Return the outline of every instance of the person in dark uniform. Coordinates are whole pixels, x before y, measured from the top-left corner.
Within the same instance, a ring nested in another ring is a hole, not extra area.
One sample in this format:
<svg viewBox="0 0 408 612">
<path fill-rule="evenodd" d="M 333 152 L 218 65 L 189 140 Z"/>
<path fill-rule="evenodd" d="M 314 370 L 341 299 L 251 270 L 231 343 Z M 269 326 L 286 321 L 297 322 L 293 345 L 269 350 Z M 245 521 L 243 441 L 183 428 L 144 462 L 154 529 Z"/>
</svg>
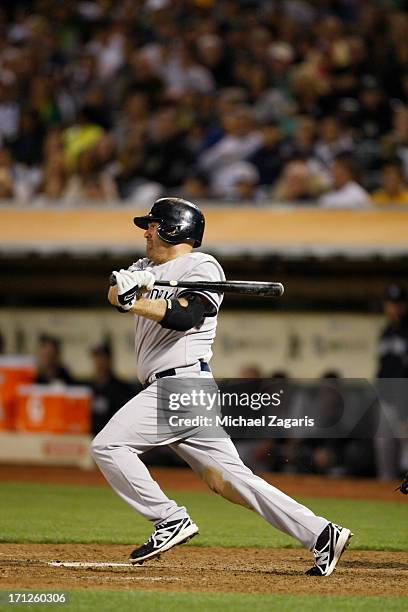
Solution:
<svg viewBox="0 0 408 612">
<path fill-rule="evenodd" d="M 407 293 L 404 288 L 397 284 L 393 284 L 387 287 L 384 299 L 384 313 L 387 319 L 387 323 L 381 334 L 379 345 L 379 357 L 377 378 L 404 378 L 408 376 L 408 322 Z"/>
<path fill-rule="evenodd" d="M 74 383 L 73 377 L 67 368 L 62 364 L 61 357 L 61 342 L 57 337 L 43 333 L 39 338 L 37 352 L 37 373 L 35 382 L 39 384 L 61 383 L 70 384 Z"/>
<path fill-rule="evenodd" d="M 88 383 L 91 388 L 93 393 L 92 408 L 92 434 L 95 435 L 100 431 L 117 411 L 130 399 L 134 396 L 136 392 L 131 385 L 119 379 L 113 372 L 112 357 L 111 347 L 106 344 L 101 344 L 93 348 L 91 352 L 93 360 L 94 368 L 93 378 Z"/>
<path fill-rule="evenodd" d="M 377 472 L 380 479 L 387 481 L 398 477 L 400 471 L 407 460 L 408 454 L 408 446 L 405 439 L 395 439 L 395 432 L 399 432 L 407 426 L 406 407 L 407 383 L 403 380 L 408 378 L 408 296 L 405 288 L 397 284 L 392 284 L 386 288 L 383 306 L 387 322 L 380 336 L 378 351 L 377 385 L 380 393 L 381 418 L 380 425 L 375 441 Z M 394 379 L 387 381 L 383 379 Z"/>
</svg>

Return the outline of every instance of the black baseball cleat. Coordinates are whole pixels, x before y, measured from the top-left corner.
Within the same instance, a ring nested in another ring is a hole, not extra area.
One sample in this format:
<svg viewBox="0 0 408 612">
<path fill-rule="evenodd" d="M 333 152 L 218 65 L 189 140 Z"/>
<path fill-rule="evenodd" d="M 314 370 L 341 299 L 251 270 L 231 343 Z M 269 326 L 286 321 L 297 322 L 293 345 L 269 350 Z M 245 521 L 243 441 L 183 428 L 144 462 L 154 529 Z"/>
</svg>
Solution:
<svg viewBox="0 0 408 612">
<path fill-rule="evenodd" d="M 310 576 L 329 576 L 334 570 L 342 554 L 348 545 L 350 540 L 353 535 L 350 530 L 332 523 L 329 523 L 319 536 L 316 542 L 313 552 L 315 559 L 315 565 L 305 573 Z"/>
<path fill-rule="evenodd" d="M 199 533 L 198 526 L 188 517 L 184 519 L 164 522 L 157 525 L 154 532 L 150 537 L 147 542 L 132 552 L 129 558 L 130 563 L 135 564 L 141 564 L 145 561 L 157 556 L 177 545 L 184 543 Z"/>
</svg>

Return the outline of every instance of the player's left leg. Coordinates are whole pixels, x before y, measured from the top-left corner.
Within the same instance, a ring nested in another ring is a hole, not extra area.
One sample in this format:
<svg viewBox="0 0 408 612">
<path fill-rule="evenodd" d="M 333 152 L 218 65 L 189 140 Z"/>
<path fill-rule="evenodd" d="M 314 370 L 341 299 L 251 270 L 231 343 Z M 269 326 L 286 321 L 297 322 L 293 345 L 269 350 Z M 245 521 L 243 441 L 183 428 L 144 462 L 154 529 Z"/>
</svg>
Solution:
<svg viewBox="0 0 408 612">
<path fill-rule="evenodd" d="M 156 437 L 157 419 L 156 415 L 157 395 L 152 386 L 139 394 L 121 408 L 92 442 L 92 453 L 96 462 L 113 489 L 135 510 L 153 523 L 155 527 L 154 532 L 147 542 L 135 549 L 129 558 L 132 563 L 140 563 L 186 541 L 198 533 L 198 527 L 190 518 L 185 507 L 179 505 L 173 500 L 169 499 L 154 480 L 140 457 L 143 453 L 163 442 Z"/>
<path fill-rule="evenodd" d="M 212 490 L 233 502 L 244 506 L 255 511 L 276 528 L 294 537 L 306 548 L 313 551 L 315 555 L 315 566 L 308 571 L 315 575 L 330 575 L 334 569 L 351 536 L 350 530 L 332 524 L 327 519 L 317 516 L 309 509 L 253 473 L 241 460 L 230 438 L 207 439 L 203 438 L 190 438 L 170 445 L 174 451 L 184 459 Z"/>
</svg>

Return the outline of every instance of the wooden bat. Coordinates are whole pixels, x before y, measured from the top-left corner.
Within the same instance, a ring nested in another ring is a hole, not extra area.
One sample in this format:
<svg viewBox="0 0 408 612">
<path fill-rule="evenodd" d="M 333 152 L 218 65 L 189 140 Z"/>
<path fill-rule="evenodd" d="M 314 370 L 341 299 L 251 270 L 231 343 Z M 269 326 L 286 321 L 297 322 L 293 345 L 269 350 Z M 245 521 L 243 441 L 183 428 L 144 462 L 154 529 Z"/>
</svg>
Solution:
<svg viewBox="0 0 408 612">
<path fill-rule="evenodd" d="M 249 295 L 261 297 L 279 297 L 283 295 L 284 291 L 284 286 L 278 282 L 246 281 L 233 280 L 231 281 L 219 281 L 215 282 L 209 281 L 199 281 L 195 282 L 171 280 L 166 281 L 162 280 L 160 281 L 155 281 L 155 286 L 162 287 L 179 287 L 187 289 L 200 290 L 204 290 L 216 293 L 227 293 Z M 110 286 L 116 285 L 115 275 L 111 275 L 110 280 Z"/>
</svg>

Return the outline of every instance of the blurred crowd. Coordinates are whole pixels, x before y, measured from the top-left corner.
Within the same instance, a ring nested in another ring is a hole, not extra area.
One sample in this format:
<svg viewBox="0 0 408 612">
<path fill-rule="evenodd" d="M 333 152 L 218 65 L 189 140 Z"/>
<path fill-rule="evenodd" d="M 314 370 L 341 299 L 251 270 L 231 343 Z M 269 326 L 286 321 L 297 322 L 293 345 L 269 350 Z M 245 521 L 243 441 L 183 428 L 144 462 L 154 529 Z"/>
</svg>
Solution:
<svg viewBox="0 0 408 612">
<path fill-rule="evenodd" d="M 325 207 L 353 207 L 408 203 L 408 14 L 404 0 L 123 0 L 119 3 L 112 0 L 23 0 L 0 3 L 0 197 L 26 203 L 54 201 L 72 203 L 113 201 L 144 204 L 165 193 L 197 199 L 315 203 Z"/>
</svg>

